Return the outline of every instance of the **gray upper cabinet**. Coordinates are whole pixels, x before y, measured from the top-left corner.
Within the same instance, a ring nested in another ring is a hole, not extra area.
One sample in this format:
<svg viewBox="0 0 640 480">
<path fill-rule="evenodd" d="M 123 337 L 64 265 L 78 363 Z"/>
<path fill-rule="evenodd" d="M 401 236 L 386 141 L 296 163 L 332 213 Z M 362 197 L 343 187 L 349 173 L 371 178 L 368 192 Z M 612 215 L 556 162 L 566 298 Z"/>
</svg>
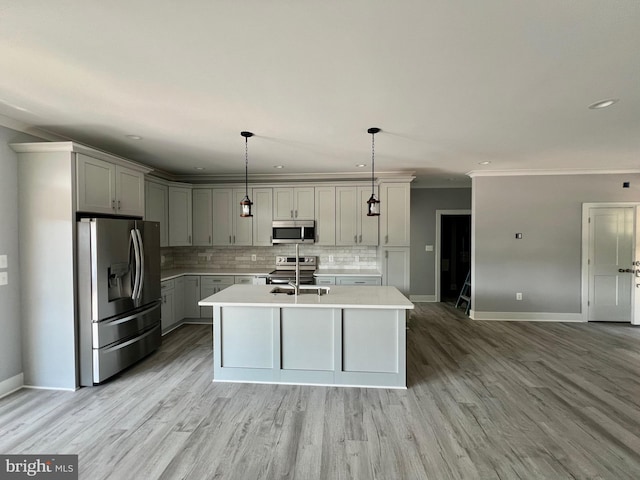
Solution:
<svg viewBox="0 0 640 480">
<path fill-rule="evenodd" d="M 156 221 L 160 223 L 160 246 L 165 247 L 169 246 L 168 229 L 168 186 L 150 181 L 145 181 L 145 219 L 151 221 Z"/>
<path fill-rule="evenodd" d="M 193 242 L 193 246 L 211 246 L 213 239 L 213 223 L 212 200 L 212 193 L 211 189 L 194 189 L 192 196 L 192 208 L 193 220 L 192 224 Z"/>
<path fill-rule="evenodd" d="M 252 240 L 253 226 L 252 217 L 240 217 L 241 210 L 240 203 L 245 195 L 245 189 L 223 188 L 213 188 L 212 193 L 213 215 L 213 245 L 221 246 L 226 245 L 248 246 L 252 245 Z M 251 198 L 252 192 L 249 188 L 249 195 Z"/>
<path fill-rule="evenodd" d="M 315 212 L 314 209 L 314 187 L 283 187 L 283 188 L 273 188 L 273 220 L 313 220 Z"/>
<path fill-rule="evenodd" d="M 316 231 L 316 244 L 329 246 L 336 245 L 336 190 L 334 186 L 317 186 L 315 189 L 315 209 Z"/>
<path fill-rule="evenodd" d="M 192 189 L 189 187 L 183 187 L 169 186 L 169 242 L 170 246 L 192 246 Z"/>
<path fill-rule="evenodd" d="M 410 246 L 410 183 L 383 183 L 380 187 L 381 200 L 380 233 L 380 246 Z"/>
<path fill-rule="evenodd" d="M 363 245 L 374 246 L 378 245 L 378 217 L 369 217 L 366 215 L 367 211 L 367 201 L 371 193 L 370 187 L 336 187 L 336 245 Z"/>
<path fill-rule="evenodd" d="M 139 171 L 115 164 L 80 153 L 76 153 L 76 163 L 77 179 L 76 183 L 77 199 L 77 210 L 80 212 L 115 215 L 143 217 L 145 213 L 144 208 L 144 174 Z"/>
<path fill-rule="evenodd" d="M 270 246 L 272 242 L 273 199 L 273 193 L 272 188 L 254 188 L 252 200 L 254 202 L 253 209 L 253 246 Z"/>
</svg>

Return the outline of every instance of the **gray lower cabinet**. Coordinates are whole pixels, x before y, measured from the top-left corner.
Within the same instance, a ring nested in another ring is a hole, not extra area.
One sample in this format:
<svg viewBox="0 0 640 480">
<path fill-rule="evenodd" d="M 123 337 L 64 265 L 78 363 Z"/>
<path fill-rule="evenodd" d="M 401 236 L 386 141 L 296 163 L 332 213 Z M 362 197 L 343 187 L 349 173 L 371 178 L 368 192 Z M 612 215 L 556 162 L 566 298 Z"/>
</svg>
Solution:
<svg viewBox="0 0 640 480">
<path fill-rule="evenodd" d="M 368 285 L 375 286 L 379 286 L 383 283 L 381 277 L 373 276 L 355 276 L 351 277 L 345 276 L 337 276 L 336 279 L 336 285 L 349 285 L 364 286 Z"/>
<path fill-rule="evenodd" d="M 234 276 L 225 276 L 222 275 L 218 276 L 201 276 L 201 300 L 220 291 L 234 284 Z M 208 307 L 200 309 L 200 318 L 205 318 L 212 321 L 213 315 L 212 309 Z"/>
<path fill-rule="evenodd" d="M 172 326 L 175 322 L 174 302 L 175 290 L 175 285 L 174 280 L 167 280 L 161 283 L 161 327 L 162 333 L 164 333 L 171 329 Z"/>
<path fill-rule="evenodd" d="M 201 316 L 201 309 L 198 305 L 198 302 L 201 298 L 201 288 L 200 286 L 201 280 L 200 276 L 194 275 L 188 275 L 183 277 L 184 281 L 184 319 L 199 319 Z"/>
<path fill-rule="evenodd" d="M 315 277 L 315 284 L 318 285 L 335 285 L 336 283 L 336 277 L 330 276 L 317 276 L 319 277 Z"/>
</svg>

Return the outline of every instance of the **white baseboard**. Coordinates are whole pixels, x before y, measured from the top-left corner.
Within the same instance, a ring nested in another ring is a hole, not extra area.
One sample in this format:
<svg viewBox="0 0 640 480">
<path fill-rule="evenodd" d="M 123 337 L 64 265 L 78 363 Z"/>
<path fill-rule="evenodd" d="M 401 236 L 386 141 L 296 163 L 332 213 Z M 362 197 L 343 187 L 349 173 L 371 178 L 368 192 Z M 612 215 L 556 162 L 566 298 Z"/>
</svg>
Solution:
<svg viewBox="0 0 640 480">
<path fill-rule="evenodd" d="M 419 303 L 422 302 L 436 302 L 436 298 L 435 295 L 410 295 L 410 301 Z"/>
<path fill-rule="evenodd" d="M 537 312 L 480 312 L 471 310 L 469 316 L 472 320 L 495 321 L 529 321 L 552 322 L 584 322 L 583 317 L 581 313 L 559 313 Z"/>
<path fill-rule="evenodd" d="M 189 319 L 185 319 L 184 324 L 198 324 L 209 325 L 213 325 L 213 321 L 211 319 L 210 321 L 204 320 Z"/>
<path fill-rule="evenodd" d="M 14 376 L 1 382 L 0 383 L 0 398 L 8 395 L 24 387 L 24 379 L 23 372 L 19 374 Z"/>
<path fill-rule="evenodd" d="M 71 388 L 55 387 L 38 386 L 30 385 L 24 385 L 23 388 L 28 389 L 43 390 L 64 391 L 74 392 L 78 390 L 79 390 L 80 387 Z"/>
</svg>

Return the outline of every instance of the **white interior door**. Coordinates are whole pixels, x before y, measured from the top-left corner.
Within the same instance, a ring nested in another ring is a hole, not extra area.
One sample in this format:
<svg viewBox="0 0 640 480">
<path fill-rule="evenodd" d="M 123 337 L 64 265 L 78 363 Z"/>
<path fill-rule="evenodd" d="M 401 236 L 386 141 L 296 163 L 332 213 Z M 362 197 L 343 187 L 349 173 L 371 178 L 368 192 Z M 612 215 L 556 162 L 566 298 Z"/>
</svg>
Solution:
<svg viewBox="0 0 640 480">
<path fill-rule="evenodd" d="M 640 206 L 635 206 L 635 216 L 634 218 L 635 222 L 634 228 L 635 232 L 634 265 L 634 277 L 632 281 L 632 308 L 631 323 L 635 325 L 640 325 Z"/>
<path fill-rule="evenodd" d="M 592 207 L 589 212 L 589 266 L 588 280 L 589 284 L 588 321 L 630 322 L 632 317 L 632 302 L 635 291 L 632 297 L 632 285 L 635 285 L 634 263 L 635 237 L 634 233 L 635 225 L 635 207 L 612 207 L 608 208 Z"/>
</svg>

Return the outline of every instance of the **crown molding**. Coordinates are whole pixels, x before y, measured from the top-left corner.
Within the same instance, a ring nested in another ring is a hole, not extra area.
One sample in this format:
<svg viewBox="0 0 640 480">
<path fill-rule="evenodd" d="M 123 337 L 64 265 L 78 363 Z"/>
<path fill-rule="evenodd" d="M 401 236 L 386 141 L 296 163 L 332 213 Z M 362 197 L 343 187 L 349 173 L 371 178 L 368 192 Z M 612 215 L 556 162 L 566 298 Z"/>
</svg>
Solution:
<svg viewBox="0 0 640 480">
<path fill-rule="evenodd" d="M 598 174 L 602 175 L 615 174 L 635 174 L 640 173 L 640 169 L 570 169 L 568 170 L 508 170 L 478 171 L 476 170 L 465 173 L 471 178 L 480 177 L 514 176 L 539 176 L 570 175 L 589 175 Z"/>
<path fill-rule="evenodd" d="M 342 173 L 279 174 L 249 174 L 249 183 L 270 183 L 307 182 L 311 183 L 324 182 L 355 181 L 370 182 L 372 178 L 360 172 L 349 173 L 346 172 Z M 154 171 L 153 175 L 172 181 L 196 184 L 209 183 L 223 184 L 230 183 L 244 183 L 245 178 L 243 174 L 201 174 L 177 175 L 164 172 L 164 175 L 158 175 L 158 171 Z M 380 172 L 376 174 L 376 183 L 385 182 L 411 182 L 415 177 L 412 172 Z"/>
<path fill-rule="evenodd" d="M 7 128 L 52 142 L 65 141 L 69 140 L 69 139 L 37 127 L 35 127 L 15 119 L 8 117 L 4 115 L 0 115 L 0 125 Z"/>
</svg>

